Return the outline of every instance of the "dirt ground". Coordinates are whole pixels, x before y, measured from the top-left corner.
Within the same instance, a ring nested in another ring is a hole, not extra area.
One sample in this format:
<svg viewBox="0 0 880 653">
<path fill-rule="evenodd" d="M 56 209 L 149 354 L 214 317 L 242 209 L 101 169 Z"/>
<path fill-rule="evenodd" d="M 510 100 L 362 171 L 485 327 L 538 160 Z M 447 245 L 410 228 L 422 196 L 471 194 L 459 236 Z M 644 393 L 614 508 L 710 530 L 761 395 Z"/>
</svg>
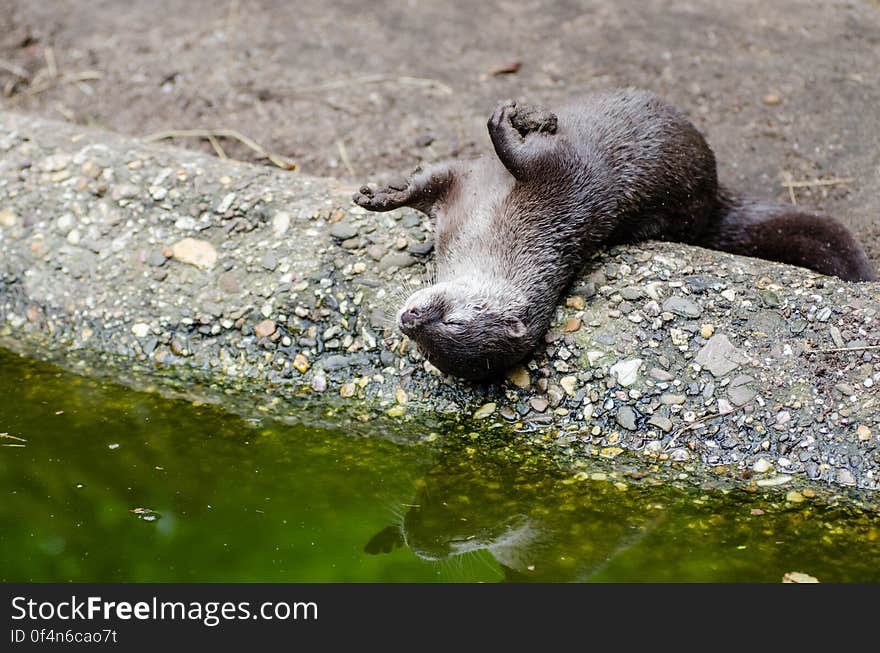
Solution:
<svg viewBox="0 0 880 653">
<path fill-rule="evenodd" d="M 749 195 L 807 204 L 837 216 L 857 232 L 876 267 L 880 262 L 880 4 L 877 0 L 692 0 L 509 1 L 331 0 L 129 0 L 0 0 L 0 101 L 3 107 L 142 136 L 164 130 L 234 128 L 273 152 L 293 160 L 299 171 L 359 182 L 410 169 L 422 161 L 475 154 L 489 146 L 484 124 L 496 101 L 509 97 L 548 105 L 590 90 L 630 84 L 653 89 L 680 106 L 703 131 L 716 151 L 722 182 Z M 226 138 L 217 142 L 231 158 L 258 160 L 251 149 Z M 180 138 L 177 144 L 212 149 L 207 140 Z M 784 188 L 782 181 L 810 182 L 819 179 L 825 184 Z"/>
</svg>

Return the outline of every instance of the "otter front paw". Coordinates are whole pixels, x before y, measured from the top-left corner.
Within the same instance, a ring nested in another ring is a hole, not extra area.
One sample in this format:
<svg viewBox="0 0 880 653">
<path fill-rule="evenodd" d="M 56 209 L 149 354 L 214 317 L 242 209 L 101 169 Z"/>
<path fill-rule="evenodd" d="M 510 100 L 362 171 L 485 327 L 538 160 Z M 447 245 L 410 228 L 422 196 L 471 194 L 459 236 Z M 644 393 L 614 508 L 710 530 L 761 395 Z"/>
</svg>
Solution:
<svg viewBox="0 0 880 653">
<path fill-rule="evenodd" d="M 353 195 L 353 201 L 360 206 L 371 211 L 381 212 L 388 211 L 404 206 L 410 198 L 409 188 L 406 182 L 399 182 L 377 189 L 373 189 L 367 186 L 361 187 L 358 192 Z"/>
</svg>

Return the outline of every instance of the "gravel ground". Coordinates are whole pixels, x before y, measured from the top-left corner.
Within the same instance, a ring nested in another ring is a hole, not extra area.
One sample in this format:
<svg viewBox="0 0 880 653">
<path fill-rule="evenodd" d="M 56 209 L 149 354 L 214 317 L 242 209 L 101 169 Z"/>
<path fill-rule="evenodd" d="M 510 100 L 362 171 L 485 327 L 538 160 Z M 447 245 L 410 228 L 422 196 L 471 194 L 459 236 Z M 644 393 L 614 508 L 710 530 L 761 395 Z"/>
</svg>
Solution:
<svg viewBox="0 0 880 653">
<path fill-rule="evenodd" d="M 538 3 L 458 0 L 434 3 L 393 1 L 259 0 L 217 2 L 213 0 L 133 0 L 128 2 L 0 0 L 0 59 L 14 68 L 0 70 L 0 100 L 6 107 L 140 136 L 164 130 L 235 128 L 271 150 L 294 160 L 303 172 L 359 182 L 409 170 L 421 162 L 481 152 L 486 144 L 485 122 L 495 104 L 507 96 L 547 106 L 596 88 L 631 85 L 653 89 L 684 109 L 707 136 L 718 157 L 722 182 L 750 195 L 790 202 L 782 181 L 849 180 L 795 190 L 795 200 L 837 216 L 858 234 L 875 266 L 880 266 L 880 115 L 880 7 L 876 0 L 705 0 L 701 1 L 631 0 Z M 234 158 L 254 160 L 254 151 L 230 139 L 221 139 L 222 148 Z M 212 151 L 208 141 L 186 138 L 179 143 Z"/>
<path fill-rule="evenodd" d="M 601 253 L 573 287 L 540 351 L 502 384 L 476 387 L 441 375 L 386 327 L 401 286 L 420 284 L 433 238 L 428 220 L 407 209 L 377 216 L 351 204 L 347 185 L 155 145 L 31 117 L 0 113 L 0 344 L 86 372 L 106 371 L 127 382 L 218 402 L 242 414 L 340 424 L 350 419 L 354 430 L 418 441 L 436 441 L 444 415 L 475 433 L 519 433 L 574 460 L 623 460 L 701 478 L 731 479 L 740 486 L 789 488 L 799 483 L 871 493 L 880 486 L 880 284 L 849 284 L 797 268 L 674 244 L 653 243 Z"/>
</svg>

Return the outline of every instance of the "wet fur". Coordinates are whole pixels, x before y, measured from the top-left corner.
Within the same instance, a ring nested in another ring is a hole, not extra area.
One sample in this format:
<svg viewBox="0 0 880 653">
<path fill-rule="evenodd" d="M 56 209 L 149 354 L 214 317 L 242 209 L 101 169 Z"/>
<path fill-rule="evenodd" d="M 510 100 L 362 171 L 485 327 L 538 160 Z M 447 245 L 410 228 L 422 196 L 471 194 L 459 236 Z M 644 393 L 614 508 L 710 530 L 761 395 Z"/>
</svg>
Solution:
<svg viewBox="0 0 880 653">
<path fill-rule="evenodd" d="M 380 212 L 408 205 L 429 215 L 436 225 L 436 285 L 413 294 L 397 317 L 402 330 L 414 339 L 431 362 L 445 372 L 476 380 L 495 377 L 529 354 L 548 327 L 560 296 L 589 255 L 600 246 L 654 238 L 691 244 L 804 266 L 851 281 L 871 280 L 875 277 L 857 240 L 838 222 L 785 207 L 742 201 L 719 188 L 714 155 L 703 137 L 681 113 L 650 92 L 630 89 L 592 95 L 550 112 L 509 102 L 500 104 L 487 123 L 496 156 L 437 164 L 416 171 L 410 179 L 376 190 L 364 186 L 353 198 L 360 206 Z M 402 323 L 401 315 L 415 307 L 419 318 Z"/>
</svg>

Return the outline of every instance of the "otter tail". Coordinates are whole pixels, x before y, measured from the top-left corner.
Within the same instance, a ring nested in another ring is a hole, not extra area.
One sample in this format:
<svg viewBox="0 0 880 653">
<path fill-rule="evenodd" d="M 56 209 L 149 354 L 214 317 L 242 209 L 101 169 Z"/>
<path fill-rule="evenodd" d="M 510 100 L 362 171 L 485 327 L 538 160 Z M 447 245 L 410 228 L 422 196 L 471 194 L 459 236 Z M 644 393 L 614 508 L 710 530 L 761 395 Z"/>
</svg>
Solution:
<svg viewBox="0 0 880 653">
<path fill-rule="evenodd" d="M 788 206 L 767 204 L 736 199 L 723 194 L 721 201 L 721 215 L 716 229 L 705 237 L 702 244 L 710 248 L 737 254 L 772 260 L 808 268 L 823 274 L 836 276 L 848 281 L 871 281 L 877 278 L 861 246 L 847 228 L 831 217 L 809 214 Z"/>
</svg>

